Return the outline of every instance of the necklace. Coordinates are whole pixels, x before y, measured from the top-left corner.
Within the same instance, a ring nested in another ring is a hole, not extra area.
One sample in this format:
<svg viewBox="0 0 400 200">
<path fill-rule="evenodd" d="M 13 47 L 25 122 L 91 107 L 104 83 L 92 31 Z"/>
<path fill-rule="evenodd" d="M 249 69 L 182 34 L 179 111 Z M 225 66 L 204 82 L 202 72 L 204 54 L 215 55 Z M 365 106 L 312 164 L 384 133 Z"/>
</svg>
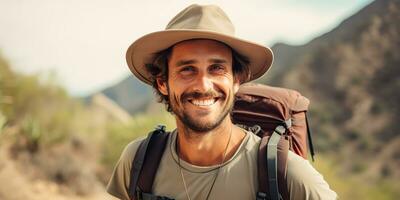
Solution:
<svg viewBox="0 0 400 200">
<path fill-rule="evenodd" d="M 220 169 L 221 168 L 226 157 L 228 147 L 230 143 L 232 134 L 232 127 L 231 129 L 228 141 L 224 151 L 223 158 L 217 168 L 217 171 L 210 188 L 207 194 L 206 200 L 208 200 L 209 197 L 213 188 L 219 173 Z M 186 195 L 188 200 L 191 200 L 187 187 L 187 185 L 183 174 L 182 167 L 180 163 L 179 147 L 178 138 L 177 139 L 177 149 L 178 163 L 181 176 L 185 191 Z"/>
</svg>

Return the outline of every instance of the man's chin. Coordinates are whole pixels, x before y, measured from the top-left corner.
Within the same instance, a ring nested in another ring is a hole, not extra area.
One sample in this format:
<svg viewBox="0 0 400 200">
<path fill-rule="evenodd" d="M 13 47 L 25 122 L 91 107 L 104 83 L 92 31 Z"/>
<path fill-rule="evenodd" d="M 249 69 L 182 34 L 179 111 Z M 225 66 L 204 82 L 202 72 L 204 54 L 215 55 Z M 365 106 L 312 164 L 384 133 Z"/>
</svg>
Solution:
<svg viewBox="0 0 400 200">
<path fill-rule="evenodd" d="M 201 117 L 198 115 L 194 116 L 188 115 L 183 115 L 180 119 L 183 124 L 188 128 L 194 131 L 195 132 L 208 132 L 213 130 L 219 126 L 224 120 L 227 116 L 228 115 L 220 116 L 221 118 L 206 116 Z"/>
<path fill-rule="evenodd" d="M 213 130 L 217 127 L 215 124 L 189 124 L 185 123 L 185 127 L 186 127 L 192 131 L 196 133 L 205 133 L 209 132 Z"/>
<path fill-rule="evenodd" d="M 195 120 L 193 118 L 185 117 L 182 122 L 188 128 L 196 132 L 207 132 L 212 130 L 216 127 L 216 123 L 215 121 L 211 121 Z"/>
</svg>

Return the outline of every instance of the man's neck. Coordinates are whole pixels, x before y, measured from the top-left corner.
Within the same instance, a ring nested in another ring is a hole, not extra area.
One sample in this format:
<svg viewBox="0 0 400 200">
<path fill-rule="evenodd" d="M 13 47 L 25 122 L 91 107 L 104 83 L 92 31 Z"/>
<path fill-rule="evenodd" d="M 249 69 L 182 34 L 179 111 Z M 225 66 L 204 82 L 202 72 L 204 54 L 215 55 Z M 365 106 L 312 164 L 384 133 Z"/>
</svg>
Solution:
<svg viewBox="0 0 400 200">
<path fill-rule="evenodd" d="M 223 121 L 221 125 L 211 131 L 207 132 L 198 133 L 188 129 L 178 122 L 177 125 L 178 134 L 177 137 L 177 151 L 180 158 L 194 165 L 203 166 L 207 166 L 218 165 L 232 157 L 235 152 L 240 145 L 245 136 L 245 134 L 242 129 L 239 128 L 232 123 L 229 118 L 229 117 Z"/>
</svg>

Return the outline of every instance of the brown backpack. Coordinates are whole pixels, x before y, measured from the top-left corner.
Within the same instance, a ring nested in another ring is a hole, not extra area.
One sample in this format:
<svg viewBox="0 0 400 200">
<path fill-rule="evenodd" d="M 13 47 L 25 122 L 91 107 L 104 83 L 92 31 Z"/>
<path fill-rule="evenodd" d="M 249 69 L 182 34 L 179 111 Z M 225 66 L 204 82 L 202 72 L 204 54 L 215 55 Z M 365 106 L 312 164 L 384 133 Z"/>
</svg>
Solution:
<svg viewBox="0 0 400 200">
<path fill-rule="evenodd" d="M 258 157 L 258 182 L 259 187 L 256 199 L 261 200 L 289 199 L 289 194 L 286 182 L 287 158 L 289 149 L 307 160 L 307 136 L 311 154 L 313 161 L 314 151 L 312 144 L 311 135 L 306 114 L 309 104 L 309 100 L 296 91 L 282 88 L 274 87 L 258 84 L 249 83 L 241 86 L 236 95 L 234 106 L 232 113 L 232 121 L 242 127 L 256 134 L 262 138 L 259 148 Z M 152 195 L 152 186 L 158 167 L 160 161 L 165 148 L 168 136 L 165 130 L 165 126 L 158 126 L 154 131 L 150 132 L 148 136 L 140 145 L 132 163 L 130 184 L 129 189 L 129 195 L 132 200 L 147 199 L 162 199 L 167 200 L 171 198 Z"/>
<path fill-rule="evenodd" d="M 236 95 L 234 107 L 232 113 L 232 121 L 236 124 L 242 125 L 262 138 L 259 149 L 258 158 L 258 171 L 259 177 L 258 181 L 259 185 L 257 199 L 289 199 L 289 194 L 286 182 L 287 158 L 288 150 L 292 151 L 306 159 L 307 159 L 307 136 L 309 140 L 310 153 L 314 161 L 314 151 L 311 138 L 311 134 L 308 123 L 306 112 L 308 110 L 309 100 L 296 91 L 288 89 L 268 86 L 260 84 L 247 83 L 241 86 Z"/>
</svg>

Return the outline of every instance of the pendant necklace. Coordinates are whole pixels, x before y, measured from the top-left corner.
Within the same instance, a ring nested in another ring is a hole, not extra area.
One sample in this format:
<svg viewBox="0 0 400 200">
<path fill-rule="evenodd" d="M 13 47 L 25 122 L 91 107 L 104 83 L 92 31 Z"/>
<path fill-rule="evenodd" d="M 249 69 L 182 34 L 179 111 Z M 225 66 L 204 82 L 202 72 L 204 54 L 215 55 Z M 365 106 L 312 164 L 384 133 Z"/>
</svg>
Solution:
<svg viewBox="0 0 400 200">
<path fill-rule="evenodd" d="M 228 141 L 224 151 L 223 158 L 217 168 L 217 171 L 210 188 L 207 194 L 206 200 L 208 200 L 209 197 L 213 188 L 219 173 L 220 169 L 221 168 L 226 157 L 228 147 L 230 143 L 232 134 L 232 129 L 234 128 L 231 128 L 231 129 Z M 180 163 L 179 147 L 178 138 L 177 139 L 177 149 L 178 163 L 181 176 L 182 181 L 184 186 L 185 192 L 188 200 L 191 200 L 188 190 L 186 182 L 183 174 L 182 167 Z"/>
</svg>

